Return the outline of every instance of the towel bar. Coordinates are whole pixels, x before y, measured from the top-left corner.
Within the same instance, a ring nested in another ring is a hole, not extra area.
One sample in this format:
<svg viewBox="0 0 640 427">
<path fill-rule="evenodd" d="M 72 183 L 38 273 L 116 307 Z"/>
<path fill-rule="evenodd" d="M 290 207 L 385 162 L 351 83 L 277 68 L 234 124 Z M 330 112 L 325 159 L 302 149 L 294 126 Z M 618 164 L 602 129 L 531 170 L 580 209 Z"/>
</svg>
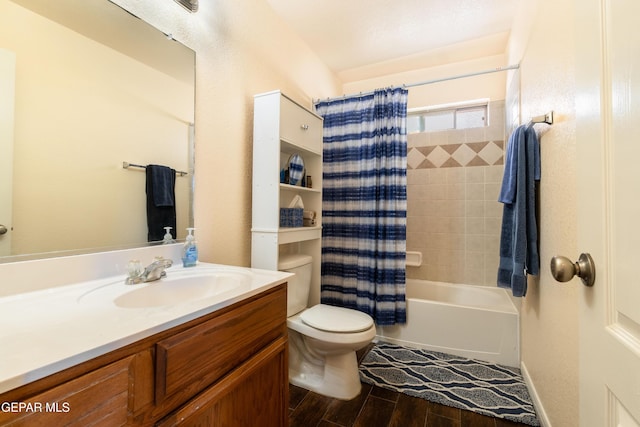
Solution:
<svg viewBox="0 0 640 427">
<path fill-rule="evenodd" d="M 123 162 L 123 168 L 126 169 L 130 168 L 130 167 L 146 169 L 146 166 L 142 165 L 135 164 L 127 162 Z M 188 175 L 188 172 L 181 171 L 177 171 L 176 169 L 176 174 L 183 176 Z"/>
<path fill-rule="evenodd" d="M 555 112 L 551 111 L 543 115 L 533 117 L 530 121 L 530 124 L 543 123 L 549 124 L 549 125 L 553 124 L 553 117 L 554 113 Z"/>
</svg>

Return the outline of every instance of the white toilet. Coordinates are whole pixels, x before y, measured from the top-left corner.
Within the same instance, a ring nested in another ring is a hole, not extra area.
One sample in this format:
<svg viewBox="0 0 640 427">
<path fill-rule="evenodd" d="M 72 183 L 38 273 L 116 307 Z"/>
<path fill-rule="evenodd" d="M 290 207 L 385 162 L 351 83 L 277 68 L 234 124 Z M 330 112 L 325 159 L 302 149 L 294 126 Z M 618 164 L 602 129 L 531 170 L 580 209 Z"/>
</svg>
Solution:
<svg viewBox="0 0 640 427">
<path fill-rule="evenodd" d="M 278 269 L 297 274 L 288 281 L 287 308 L 287 323 L 289 331 L 289 379 L 290 383 L 326 396 L 348 400 L 357 396 L 360 392 L 361 386 L 358 369 L 356 351 L 364 347 L 372 341 L 376 334 L 375 326 L 372 318 L 366 314 L 355 310 L 319 304 L 307 309 L 311 280 L 312 256 L 297 254 L 281 256 Z"/>
</svg>

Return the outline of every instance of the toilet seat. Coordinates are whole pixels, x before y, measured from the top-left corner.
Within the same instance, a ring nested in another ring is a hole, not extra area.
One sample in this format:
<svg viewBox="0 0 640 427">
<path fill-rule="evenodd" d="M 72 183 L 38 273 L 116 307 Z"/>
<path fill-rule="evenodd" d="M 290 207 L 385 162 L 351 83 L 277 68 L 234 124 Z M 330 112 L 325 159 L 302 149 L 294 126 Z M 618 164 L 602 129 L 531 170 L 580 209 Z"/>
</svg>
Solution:
<svg viewBox="0 0 640 427">
<path fill-rule="evenodd" d="M 350 333 L 361 332 L 370 329 L 373 325 L 373 321 L 371 317 L 366 314 L 356 310 L 322 304 L 318 304 L 303 311 L 299 316 L 303 323 L 311 327 L 325 332 L 342 333 Z"/>
</svg>

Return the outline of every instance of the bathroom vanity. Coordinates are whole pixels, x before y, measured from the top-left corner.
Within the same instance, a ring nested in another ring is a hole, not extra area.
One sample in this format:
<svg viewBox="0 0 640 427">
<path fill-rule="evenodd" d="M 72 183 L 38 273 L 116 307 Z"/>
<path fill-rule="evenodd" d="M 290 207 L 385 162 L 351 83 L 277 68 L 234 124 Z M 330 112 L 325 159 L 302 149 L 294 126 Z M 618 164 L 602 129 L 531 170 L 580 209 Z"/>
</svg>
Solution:
<svg viewBox="0 0 640 427">
<path fill-rule="evenodd" d="M 11 297 L 11 308 L 19 318 L 19 310 L 33 309 L 39 297 L 47 304 L 70 303 L 54 316 L 48 308 L 51 325 L 45 325 L 28 340 L 18 334 L 2 349 L 2 363 L 15 365 L 13 377 L 8 366 L 1 367 L 0 386 L 4 392 L 0 396 L 0 425 L 145 425 L 286 426 L 288 422 L 288 391 L 286 301 L 286 273 L 245 269 L 211 265 L 208 269 L 199 265 L 199 272 L 189 269 L 168 270 L 166 279 L 132 290 L 119 282 L 106 280 Z M 128 296 L 152 287 L 177 285 L 188 291 L 176 292 L 175 308 L 155 299 L 136 300 Z M 73 304 L 94 313 L 94 317 L 67 322 L 61 311 L 74 313 Z M 31 341 L 33 345 L 11 361 L 6 349 L 20 352 L 19 346 Z M 222 291 L 203 295 L 188 288 L 200 289 L 196 282 Z M 82 322 L 95 322 L 100 316 L 106 324 L 87 325 Z M 33 359 L 25 364 L 19 360 L 26 357 Z M 50 336 L 56 328 L 62 336 Z M 83 332 L 87 337 L 71 336 Z M 8 298 L 0 298 L 1 307 Z M 2 343 L 8 343 L 6 331 Z"/>
</svg>

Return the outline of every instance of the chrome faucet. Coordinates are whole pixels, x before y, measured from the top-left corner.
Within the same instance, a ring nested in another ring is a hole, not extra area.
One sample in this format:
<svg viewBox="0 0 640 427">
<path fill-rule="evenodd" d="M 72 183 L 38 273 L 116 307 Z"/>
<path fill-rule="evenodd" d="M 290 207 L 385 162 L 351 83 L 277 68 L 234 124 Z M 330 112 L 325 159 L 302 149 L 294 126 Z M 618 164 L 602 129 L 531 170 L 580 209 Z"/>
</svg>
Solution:
<svg viewBox="0 0 640 427">
<path fill-rule="evenodd" d="M 173 262 L 171 259 L 166 259 L 162 257 L 156 257 L 154 261 L 143 270 L 141 268 L 139 261 L 133 260 L 129 263 L 129 277 L 126 278 L 125 284 L 129 285 L 155 281 L 160 279 L 166 276 L 166 269 L 172 266 Z"/>
</svg>

